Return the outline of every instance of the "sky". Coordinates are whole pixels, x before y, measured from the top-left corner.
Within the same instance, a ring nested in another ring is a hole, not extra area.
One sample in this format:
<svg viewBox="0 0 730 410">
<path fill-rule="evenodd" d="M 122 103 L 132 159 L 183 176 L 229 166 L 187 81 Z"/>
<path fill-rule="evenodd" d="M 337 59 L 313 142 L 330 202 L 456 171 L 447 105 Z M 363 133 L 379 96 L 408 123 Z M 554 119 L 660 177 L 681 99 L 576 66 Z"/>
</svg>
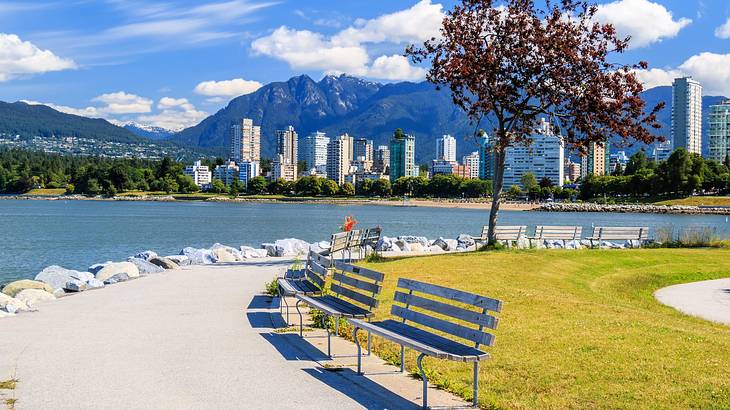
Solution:
<svg viewBox="0 0 730 410">
<path fill-rule="evenodd" d="M 234 97 L 252 92 L 267 83 L 306 73 L 317 80 L 328 74 L 348 74 L 381 82 L 423 81 L 426 67 L 413 66 L 402 54 L 406 44 L 419 43 L 437 34 L 444 14 L 456 4 L 456 0 L 61 0 L 0 0 L 0 100 L 45 104 L 68 113 L 122 122 L 130 121 L 177 130 L 191 126 L 224 107 Z M 705 95 L 730 95 L 730 0 L 599 0 L 598 20 L 614 24 L 620 34 L 632 36 L 631 50 L 613 59 L 621 64 L 647 60 L 651 69 L 637 73 L 646 86 L 670 85 L 673 77 L 690 75 L 702 82 Z"/>
</svg>

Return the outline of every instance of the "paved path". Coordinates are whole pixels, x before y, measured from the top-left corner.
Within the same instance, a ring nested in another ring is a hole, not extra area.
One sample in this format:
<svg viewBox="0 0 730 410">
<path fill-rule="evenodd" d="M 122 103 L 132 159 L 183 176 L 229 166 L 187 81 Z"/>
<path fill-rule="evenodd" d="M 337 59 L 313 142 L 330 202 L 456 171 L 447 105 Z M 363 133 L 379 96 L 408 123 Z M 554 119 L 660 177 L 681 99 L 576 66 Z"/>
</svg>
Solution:
<svg viewBox="0 0 730 410">
<path fill-rule="evenodd" d="M 673 307 L 681 312 L 715 322 L 730 325 L 730 279 L 718 279 L 671 286 L 659 290 L 655 293 L 655 297 L 663 304 Z"/>
<path fill-rule="evenodd" d="M 17 389 L 11 393 L 18 399 L 16 409 L 142 409 L 151 408 L 184 409 L 294 408 L 301 409 L 400 408 L 414 407 L 420 396 L 420 382 L 393 373 L 393 367 L 389 367 L 390 381 L 411 394 L 407 399 L 370 379 L 356 376 L 351 369 L 338 372 L 324 370 L 320 362 L 324 357 L 314 344 L 293 334 L 279 334 L 272 331 L 278 316 L 271 314 L 270 298 L 258 296 L 265 283 L 286 267 L 280 261 L 234 266 L 210 266 L 171 271 L 46 303 L 36 312 L 0 320 L 0 380 L 16 377 L 19 381 Z M 347 352 L 355 352 L 352 344 Z"/>
</svg>

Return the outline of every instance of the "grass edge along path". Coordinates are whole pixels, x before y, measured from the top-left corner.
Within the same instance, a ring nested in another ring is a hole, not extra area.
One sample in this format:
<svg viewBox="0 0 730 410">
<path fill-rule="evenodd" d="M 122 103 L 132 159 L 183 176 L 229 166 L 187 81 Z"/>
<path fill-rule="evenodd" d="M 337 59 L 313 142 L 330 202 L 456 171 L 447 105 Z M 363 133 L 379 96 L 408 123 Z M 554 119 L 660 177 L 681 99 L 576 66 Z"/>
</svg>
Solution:
<svg viewBox="0 0 730 410">
<path fill-rule="evenodd" d="M 676 408 L 730 408 L 730 354 L 730 328 L 685 315 L 656 301 L 653 295 L 656 290 L 674 284 L 730 277 L 730 249 L 638 249 L 564 251 L 558 250 L 486 252 L 414 258 L 362 265 L 386 273 L 386 278 L 375 320 L 388 318 L 397 277 L 405 277 L 482 294 L 503 300 L 504 308 L 496 334 L 496 345 L 488 350 L 493 357 L 480 365 L 480 407 L 489 409 Z M 426 358 L 424 362 L 432 384 L 471 400 L 471 366 L 460 363 Z M 399 363 L 399 346 L 374 337 L 374 352 L 394 365 Z M 413 373 L 416 353 L 407 349 L 406 366 Z"/>
</svg>

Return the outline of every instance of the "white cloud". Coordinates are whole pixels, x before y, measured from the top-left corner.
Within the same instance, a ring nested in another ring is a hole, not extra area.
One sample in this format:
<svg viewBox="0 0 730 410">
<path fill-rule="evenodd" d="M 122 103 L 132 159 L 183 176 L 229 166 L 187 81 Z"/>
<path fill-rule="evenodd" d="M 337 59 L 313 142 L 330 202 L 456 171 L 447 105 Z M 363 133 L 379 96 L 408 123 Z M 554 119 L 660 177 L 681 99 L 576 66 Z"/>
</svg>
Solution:
<svg viewBox="0 0 730 410">
<path fill-rule="evenodd" d="M 30 42 L 21 40 L 17 35 L 0 33 L 0 82 L 2 82 L 25 75 L 36 74 L 71 69 L 76 68 L 76 64 L 72 60 L 59 57 L 49 50 L 42 50 Z"/>
<path fill-rule="evenodd" d="M 443 6 L 439 4 L 432 4 L 430 0 L 422 0 L 410 8 L 390 14 L 383 15 L 371 20 L 358 19 L 352 27 L 345 29 L 332 38 L 332 43 L 340 45 L 359 45 L 365 43 L 372 43 L 389 42 L 393 43 L 414 42 L 422 42 L 438 35 L 445 15 L 442 11 Z"/>
<path fill-rule="evenodd" d="M 392 80 L 422 80 L 425 76 L 426 70 L 420 67 L 415 67 L 411 65 L 406 57 L 399 55 L 394 55 L 390 56 L 380 56 L 374 61 L 368 73 L 370 77 Z"/>
<path fill-rule="evenodd" d="M 262 87 L 262 84 L 256 81 L 252 81 L 236 78 L 236 79 L 220 81 L 205 81 L 200 83 L 195 87 L 194 91 L 196 94 L 213 97 L 234 97 L 249 94 L 257 90 Z"/>
<path fill-rule="evenodd" d="M 36 101 L 28 100 L 22 100 L 20 101 L 30 105 L 44 105 L 49 107 L 57 111 L 68 114 L 86 117 L 91 118 L 99 118 L 103 117 L 103 116 L 96 107 L 76 108 L 56 104 L 52 103 L 45 103 Z"/>
<path fill-rule="evenodd" d="M 728 18 L 726 22 L 715 30 L 715 36 L 721 39 L 730 39 L 730 18 Z"/>
<path fill-rule="evenodd" d="M 330 37 L 308 30 L 297 30 L 282 26 L 269 35 L 253 41 L 251 45 L 254 55 L 265 55 L 287 62 L 292 69 L 305 70 L 320 70 L 327 74 L 347 73 L 353 75 L 390 80 L 416 80 L 424 78 L 425 72 L 422 68 L 411 66 L 406 58 L 398 55 L 381 55 L 373 61 L 366 46 L 372 44 L 399 44 L 423 41 L 438 35 L 444 16 L 441 4 L 432 4 L 430 0 L 422 0 L 411 8 L 368 20 L 358 19 L 353 26 L 343 30 Z"/>
<path fill-rule="evenodd" d="M 671 85 L 675 78 L 686 76 L 690 76 L 698 81 L 703 85 L 703 95 L 719 95 L 730 96 L 730 54 L 719 54 L 707 52 L 703 52 L 688 59 L 677 68 L 641 70 L 636 71 L 638 79 L 648 88 L 665 85 Z"/>
<path fill-rule="evenodd" d="M 147 115 L 139 116 L 137 121 L 143 124 L 159 127 L 174 131 L 179 131 L 185 128 L 196 125 L 208 116 L 206 112 L 199 111 L 186 98 L 180 98 L 162 97 L 156 107 L 162 111 L 153 115 Z"/>
<path fill-rule="evenodd" d="M 124 114 L 147 113 L 151 112 L 153 101 L 133 94 L 129 94 L 121 91 L 119 92 L 104 94 L 94 98 L 92 101 L 105 103 L 107 105 L 101 109 L 104 113 L 111 114 Z"/>
<path fill-rule="evenodd" d="M 683 73 L 677 70 L 652 68 L 647 70 L 638 70 L 635 72 L 638 79 L 644 86 L 647 89 L 659 86 L 666 86 L 671 85 L 674 79 L 683 75 Z"/>
<path fill-rule="evenodd" d="M 685 18 L 674 19 L 671 12 L 662 5 L 648 0 L 618 0 L 607 4 L 599 5 L 596 17 L 601 22 L 613 24 L 621 36 L 631 35 L 632 39 L 630 44 L 631 48 L 641 48 L 664 39 L 676 37 L 681 29 L 690 24 L 693 20 Z"/>
</svg>

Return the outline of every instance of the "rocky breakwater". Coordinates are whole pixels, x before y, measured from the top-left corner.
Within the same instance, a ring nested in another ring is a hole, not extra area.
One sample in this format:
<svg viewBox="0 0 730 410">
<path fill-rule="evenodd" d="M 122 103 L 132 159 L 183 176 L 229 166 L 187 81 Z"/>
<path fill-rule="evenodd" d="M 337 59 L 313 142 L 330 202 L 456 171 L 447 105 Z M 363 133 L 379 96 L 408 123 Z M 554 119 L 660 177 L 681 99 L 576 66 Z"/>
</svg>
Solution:
<svg viewBox="0 0 730 410">
<path fill-rule="evenodd" d="M 730 215 L 730 208 L 722 207 L 702 207 L 674 205 L 673 206 L 646 204 L 607 204 L 585 203 L 545 203 L 533 211 L 552 212 L 601 212 L 624 213 L 644 213 L 667 214 L 702 215 Z"/>
</svg>

